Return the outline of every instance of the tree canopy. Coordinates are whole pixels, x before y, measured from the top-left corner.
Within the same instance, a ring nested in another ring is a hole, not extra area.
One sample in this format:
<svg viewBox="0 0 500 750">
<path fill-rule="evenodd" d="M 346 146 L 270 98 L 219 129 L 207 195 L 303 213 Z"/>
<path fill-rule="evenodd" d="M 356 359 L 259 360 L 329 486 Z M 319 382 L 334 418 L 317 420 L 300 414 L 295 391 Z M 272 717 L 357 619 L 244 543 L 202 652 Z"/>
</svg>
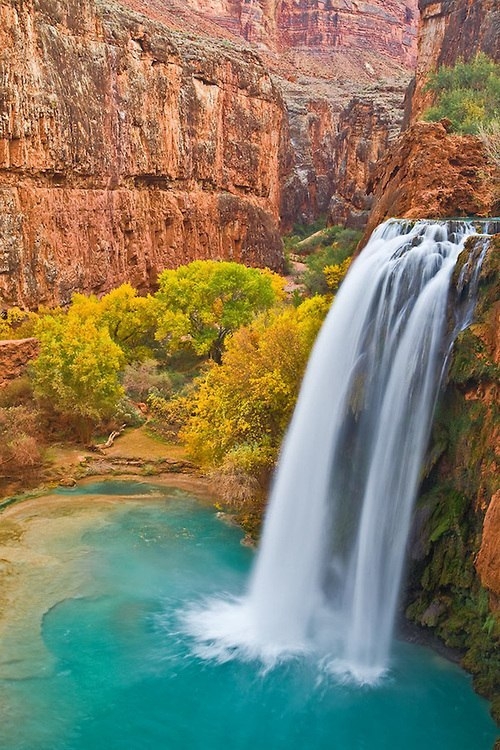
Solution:
<svg viewBox="0 0 500 750">
<path fill-rule="evenodd" d="M 165 342 L 170 349 L 185 347 L 191 348 L 198 355 L 207 355 L 216 362 L 220 364 L 227 337 L 240 327 L 249 323 L 259 313 L 272 307 L 283 294 L 283 279 L 268 270 L 249 268 L 237 263 L 222 261 L 195 261 L 174 270 L 164 270 L 159 277 L 159 289 L 155 296 L 158 304 L 158 320 L 157 339 Z"/>
<path fill-rule="evenodd" d="M 71 311 L 83 320 L 89 319 L 94 321 L 96 325 L 106 327 L 112 340 L 120 347 L 127 361 L 138 361 L 150 358 L 152 354 L 152 347 L 155 342 L 154 335 L 156 327 L 156 302 L 150 295 L 144 297 L 139 295 L 129 283 L 125 283 L 100 298 L 92 295 L 75 294 L 72 299 Z"/>
<path fill-rule="evenodd" d="M 74 428 L 82 439 L 88 439 L 93 426 L 113 414 L 124 391 L 117 376 L 124 363 L 123 354 L 119 346 L 112 340 L 106 327 L 100 326 L 89 316 L 83 319 L 79 316 L 76 308 L 69 311 L 67 315 L 44 316 L 37 325 L 36 334 L 40 343 L 40 353 L 33 365 L 34 390 L 37 396 L 46 402 Z"/>
<path fill-rule="evenodd" d="M 254 459 L 264 454 L 269 465 L 274 460 L 293 409 L 311 347 L 328 308 L 328 303 L 325 298 L 318 296 L 304 302 L 297 308 L 291 307 L 259 316 L 251 325 L 239 329 L 229 341 L 220 366 L 212 366 L 191 401 L 191 416 L 181 434 L 191 454 L 205 466 L 218 466 L 230 452 L 252 449 Z"/>
</svg>

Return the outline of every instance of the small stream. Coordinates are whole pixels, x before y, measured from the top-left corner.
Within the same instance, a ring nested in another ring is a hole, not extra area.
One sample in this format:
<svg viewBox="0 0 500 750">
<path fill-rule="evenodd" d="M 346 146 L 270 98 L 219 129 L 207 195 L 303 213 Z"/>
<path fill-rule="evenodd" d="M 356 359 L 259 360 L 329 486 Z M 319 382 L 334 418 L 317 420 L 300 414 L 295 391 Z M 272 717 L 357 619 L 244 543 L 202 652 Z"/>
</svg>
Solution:
<svg viewBox="0 0 500 750">
<path fill-rule="evenodd" d="M 394 649 L 389 671 L 377 686 L 358 686 L 340 681 L 327 668 L 327 660 L 310 653 L 277 662 L 271 669 L 258 661 L 241 661 L 236 652 L 216 661 L 201 657 L 198 646 L 184 630 L 184 615 L 191 607 L 224 591 L 228 600 L 243 595 L 254 552 L 241 544 L 242 533 L 184 490 L 132 482 L 109 481 L 61 491 L 61 502 L 71 496 L 102 508 L 102 516 L 90 529 L 87 523 L 81 536 L 55 540 L 45 552 L 56 578 L 64 566 L 78 573 L 80 582 L 68 596 L 47 610 L 40 625 L 45 655 L 28 669 L 18 655 L 29 652 L 28 636 L 20 626 L 17 647 L 10 632 L 9 655 L 0 643 L 0 750 L 276 750 L 468 750 L 490 750 L 497 734 L 486 703 L 473 692 L 468 675 L 430 650 L 401 642 Z M 41 634 L 33 628 L 33 639 Z"/>
</svg>

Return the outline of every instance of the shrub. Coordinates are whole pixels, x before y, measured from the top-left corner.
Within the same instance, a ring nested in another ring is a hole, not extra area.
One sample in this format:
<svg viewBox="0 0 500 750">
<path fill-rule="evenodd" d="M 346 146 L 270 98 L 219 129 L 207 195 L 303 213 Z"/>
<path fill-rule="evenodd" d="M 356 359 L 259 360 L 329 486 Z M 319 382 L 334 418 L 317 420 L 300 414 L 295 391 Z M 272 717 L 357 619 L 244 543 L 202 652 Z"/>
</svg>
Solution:
<svg viewBox="0 0 500 750">
<path fill-rule="evenodd" d="M 173 388 L 172 381 L 168 373 L 164 372 L 159 372 L 157 364 L 155 360 L 148 359 L 144 361 L 127 365 L 125 368 L 123 376 L 123 384 L 125 391 L 130 398 L 137 402 L 145 402 L 149 394 L 153 392 L 164 397 L 169 396 L 172 392 Z"/>
<path fill-rule="evenodd" d="M 493 120 L 488 124 L 484 125 L 481 124 L 478 130 L 478 134 L 484 146 L 489 161 L 495 166 L 497 170 L 500 170 L 500 118 Z"/>
<path fill-rule="evenodd" d="M 28 311 L 22 310 L 17 307 L 12 307 L 7 310 L 0 319 L 0 339 L 4 340 L 29 338 L 33 336 L 35 328 L 38 318 L 38 314 Z"/>
<path fill-rule="evenodd" d="M 459 60 L 454 67 L 443 66 L 430 76 L 425 88 L 436 95 L 436 103 L 424 113 L 423 118 L 429 121 L 438 121 L 444 118 L 450 119 L 454 132 L 465 134 L 477 134 L 481 127 L 486 127 L 499 116 L 500 86 L 500 65 L 482 53 L 478 53 L 470 62 Z"/>
<path fill-rule="evenodd" d="M 0 475 L 12 477 L 22 473 L 31 473 L 42 464 L 42 450 L 41 431 L 39 421 L 39 416 L 36 410 L 31 407 L 21 405 L 4 408 L 0 407 Z"/>
<path fill-rule="evenodd" d="M 329 286 L 324 271 L 326 267 L 339 266 L 346 262 L 352 255 L 360 239 L 360 232 L 356 230 L 333 227 L 331 230 L 331 237 L 335 237 L 333 244 L 323 247 L 306 258 L 307 271 L 303 274 L 302 281 L 311 294 L 326 294 L 329 290 Z"/>
<path fill-rule="evenodd" d="M 350 266 L 351 262 L 351 258 L 346 258 L 342 263 L 326 266 L 323 270 L 327 286 L 331 292 L 336 293 Z"/>
<path fill-rule="evenodd" d="M 0 407 L 4 407 L 17 406 L 28 403 L 33 400 L 33 391 L 31 382 L 28 376 L 24 375 L 9 382 L 2 388 L 0 388 Z"/>
</svg>

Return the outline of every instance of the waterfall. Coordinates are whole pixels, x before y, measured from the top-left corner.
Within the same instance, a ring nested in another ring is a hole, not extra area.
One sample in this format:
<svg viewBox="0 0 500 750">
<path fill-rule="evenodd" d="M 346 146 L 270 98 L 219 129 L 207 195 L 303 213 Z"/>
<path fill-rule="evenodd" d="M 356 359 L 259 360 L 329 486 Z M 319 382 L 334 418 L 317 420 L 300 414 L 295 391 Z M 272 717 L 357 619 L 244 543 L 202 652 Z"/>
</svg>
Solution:
<svg viewBox="0 0 500 750">
<path fill-rule="evenodd" d="M 452 339 L 446 315 L 452 273 L 467 236 L 476 231 L 468 222 L 411 222 L 390 220 L 378 228 L 350 270 L 339 291 L 313 349 L 292 420 L 285 439 L 266 516 L 262 540 L 246 596 L 238 602 L 213 604 L 201 614 L 189 613 L 190 628 L 213 654 L 224 647 L 226 658 L 238 646 L 252 655 L 293 653 L 312 649 L 328 656 L 329 667 L 364 683 L 376 680 L 387 667 L 411 517 L 435 407 Z M 454 334 L 467 324 L 468 307 L 456 324 Z"/>
</svg>

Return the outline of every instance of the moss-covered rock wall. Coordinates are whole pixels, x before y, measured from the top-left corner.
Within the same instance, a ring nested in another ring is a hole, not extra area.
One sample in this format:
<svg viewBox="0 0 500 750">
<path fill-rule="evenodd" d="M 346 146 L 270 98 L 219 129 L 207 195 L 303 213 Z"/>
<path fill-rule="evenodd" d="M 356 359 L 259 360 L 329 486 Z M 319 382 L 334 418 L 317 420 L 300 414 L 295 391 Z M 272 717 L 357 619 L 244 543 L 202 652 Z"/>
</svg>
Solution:
<svg viewBox="0 0 500 750">
<path fill-rule="evenodd" d="M 492 713 L 500 723 L 500 536 L 499 443 L 500 303 L 498 289 L 500 262 L 500 234 L 490 241 L 480 274 L 478 295 L 472 324 L 459 334 L 453 350 L 445 392 L 438 406 L 421 495 L 417 504 L 412 544 L 406 610 L 409 619 L 431 630 L 447 645 L 458 650 L 463 656 L 462 663 L 474 676 L 475 689 L 492 701 Z M 453 325 L 453 309 L 466 300 L 471 280 L 466 273 L 462 293 L 453 293 L 450 302 L 450 325 Z M 477 255 L 481 254 L 481 240 L 468 240 L 467 251 Z M 467 254 L 464 250 L 457 265 L 454 279 L 458 283 Z"/>
</svg>

